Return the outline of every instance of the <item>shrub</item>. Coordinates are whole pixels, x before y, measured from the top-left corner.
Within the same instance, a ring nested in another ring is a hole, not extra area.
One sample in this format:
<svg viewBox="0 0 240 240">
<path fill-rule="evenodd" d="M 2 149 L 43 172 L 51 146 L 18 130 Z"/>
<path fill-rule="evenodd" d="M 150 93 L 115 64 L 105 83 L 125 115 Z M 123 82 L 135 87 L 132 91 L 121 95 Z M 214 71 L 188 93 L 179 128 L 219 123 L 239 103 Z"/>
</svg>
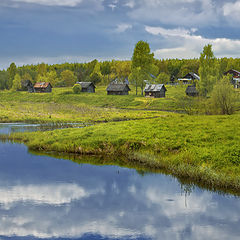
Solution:
<svg viewBox="0 0 240 240">
<path fill-rule="evenodd" d="M 232 85 L 231 86 L 229 78 L 228 76 L 224 76 L 219 82 L 218 81 L 214 87 L 211 98 L 212 103 L 214 110 L 215 113 L 226 114 L 228 114 L 229 115 L 234 113 L 235 109 L 236 95 Z"/>
<path fill-rule="evenodd" d="M 82 89 L 81 85 L 79 84 L 75 84 L 73 87 L 73 92 L 76 94 L 80 94 L 80 93 Z"/>
</svg>

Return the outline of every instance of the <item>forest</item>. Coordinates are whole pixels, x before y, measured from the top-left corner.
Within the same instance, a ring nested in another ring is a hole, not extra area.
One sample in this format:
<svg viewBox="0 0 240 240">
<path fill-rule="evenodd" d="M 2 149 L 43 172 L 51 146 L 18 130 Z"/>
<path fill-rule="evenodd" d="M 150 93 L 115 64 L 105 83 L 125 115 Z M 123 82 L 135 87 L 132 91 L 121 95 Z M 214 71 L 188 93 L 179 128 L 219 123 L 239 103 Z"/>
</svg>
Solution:
<svg viewBox="0 0 240 240">
<path fill-rule="evenodd" d="M 99 85 L 106 85 L 116 79 L 122 81 L 127 78 L 128 78 L 131 73 L 132 61 L 118 61 L 114 60 L 101 62 L 96 59 L 87 63 L 68 63 L 48 65 L 49 64 L 42 63 L 35 65 L 26 65 L 17 67 L 15 63 L 11 63 L 8 69 L 0 71 L 0 90 L 12 89 L 14 77 L 16 77 L 20 80 L 31 80 L 33 83 L 38 82 L 50 82 L 53 87 L 59 87 L 72 86 L 77 81 L 89 81 Z M 192 72 L 199 73 L 200 59 L 197 58 L 193 59 L 162 59 L 164 60 L 153 59 L 153 63 L 151 64 L 149 76 L 149 81 L 153 81 L 156 83 L 163 83 L 165 84 L 171 81 L 176 81 L 178 77 L 184 77 L 187 73 Z M 215 61 L 219 65 L 220 73 L 221 75 L 230 69 L 240 70 L 240 58 L 220 58 Z"/>
</svg>

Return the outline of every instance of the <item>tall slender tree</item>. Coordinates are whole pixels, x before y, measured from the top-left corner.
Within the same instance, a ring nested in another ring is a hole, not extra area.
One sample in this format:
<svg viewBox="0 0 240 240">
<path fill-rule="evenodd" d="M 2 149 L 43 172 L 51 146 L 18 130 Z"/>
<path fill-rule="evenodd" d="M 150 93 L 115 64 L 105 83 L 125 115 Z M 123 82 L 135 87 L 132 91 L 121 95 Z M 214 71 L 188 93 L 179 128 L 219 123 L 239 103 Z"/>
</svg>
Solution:
<svg viewBox="0 0 240 240">
<path fill-rule="evenodd" d="M 151 51 L 148 43 L 144 41 L 139 41 L 135 46 L 135 47 L 132 58 L 132 68 L 131 66 L 132 73 L 137 72 L 138 72 L 138 75 L 139 81 L 135 81 L 136 86 L 136 90 L 139 84 L 140 86 L 142 91 L 142 95 L 143 95 L 144 81 L 150 75 L 151 67 L 153 63 L 154 58 L 154 55 Z M 140 70 L 136 71 L 136 69 L 137 68 Z"/>
<path fill-rule="evenodd" d="M 203 51 L 200 56 L 200 65 L 199 69 L 200 79 L 198 87 L 201 95 L 203 96 L 207 96 L 212 90 L 214 85 L 220 78 L 220 69 L 219 64 L 213 53 L 212 49 L 212 45 L 208 44 L 209 45 L 204 46 Z"/>
</svg>

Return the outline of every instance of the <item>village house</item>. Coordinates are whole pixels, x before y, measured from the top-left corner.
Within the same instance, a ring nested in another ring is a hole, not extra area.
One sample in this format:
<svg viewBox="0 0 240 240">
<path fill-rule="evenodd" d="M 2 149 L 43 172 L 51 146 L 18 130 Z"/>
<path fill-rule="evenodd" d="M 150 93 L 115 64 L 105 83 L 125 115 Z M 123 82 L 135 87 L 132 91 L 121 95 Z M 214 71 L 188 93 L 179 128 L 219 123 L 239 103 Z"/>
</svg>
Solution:
<svg viewBox="0 0 240 240">
<path fill-rule="evenodd" d="M 147 84 L 144 90 L 146 98 L 147 97 L 160 98 L 165 97 L 165 94 L 167 90 L 164 85 L 165 84 Z"/>
<path fill-rule="evenodd" d="M 110 95 L 128 95 L 131 90 L 128 85 L 129 84 L 123 83 L 110 83 L 108 87 L 107 88 L 107 94 Z"/>
<path fill-rule="evenodd" d="M 48 82 L 38 82 L 40 83 L 36 83 L 34 86 L 34 92 L 39 93 L 48 93 L 52 92 L 52 87 L 50 83 Z"/>
<path fill-rule="evenodd" d="M 224 73 L 224 75 L 228 75 L 228 74 L 232 75 L 232 83 L 234 86 L 234 88 L 240 88 L 240 72 L 236 70 L 232 69 Z"/>
<path fill-rule="evenodd" d="M 199 93 L 196 87 L 196 85 L 189 85 L 186 90 L 185 92 L 187 96 L 189 96 L 193 97 L 198 96 Z"/>
<path fill-rule="evenodd" d="M 91 82 L 77 82 L 77 84 L 80 84 L 82 88 L 81 92 L 95 93 L 95 90 L 96 86 Z"/>
<path fill-rule="evenodd" d="M 177 80 L 181 83 L 186 84 L 190 84 L 194 82 L 195 80 L 199 81 L 200 79 L 200 77 L 195 73 L 191 72 L 189 73 L 182 78 L 180 78 Z"/>
</svg>

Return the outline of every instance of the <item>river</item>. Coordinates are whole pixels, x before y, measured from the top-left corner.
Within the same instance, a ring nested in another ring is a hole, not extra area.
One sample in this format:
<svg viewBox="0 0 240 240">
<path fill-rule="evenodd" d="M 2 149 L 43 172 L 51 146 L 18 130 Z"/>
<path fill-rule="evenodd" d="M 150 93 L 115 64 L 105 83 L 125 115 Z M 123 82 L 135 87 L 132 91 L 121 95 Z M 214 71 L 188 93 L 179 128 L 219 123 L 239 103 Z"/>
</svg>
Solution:
<svg viewBox="0 0 240 240">
<path fill-rule="evenodd" d="M 99 166 L 87 164 L 78 164 L 72 161 L 48 156 L 43 156 L 30 153 L 25 145 L 8 142 L 0 142 L 0 240 L 23 240 L 42 239 L 46 240 L 55 239 L 59 240 L 78 239 L 161 239 L 185 239 L 224 239 L 228 240 L 240 239 L 240 199 L 232 195 L 213 192 L 193 186 L 183 186 L 177 179 L 167 175 L 146 173 L 139 174 L 136 170 L 114 166 Z M 0 132 L 5 134 L 11 131 L 21 131 L 37 129 L 35 125 L 9 124 L 0 124 Z"/>
</svg>

